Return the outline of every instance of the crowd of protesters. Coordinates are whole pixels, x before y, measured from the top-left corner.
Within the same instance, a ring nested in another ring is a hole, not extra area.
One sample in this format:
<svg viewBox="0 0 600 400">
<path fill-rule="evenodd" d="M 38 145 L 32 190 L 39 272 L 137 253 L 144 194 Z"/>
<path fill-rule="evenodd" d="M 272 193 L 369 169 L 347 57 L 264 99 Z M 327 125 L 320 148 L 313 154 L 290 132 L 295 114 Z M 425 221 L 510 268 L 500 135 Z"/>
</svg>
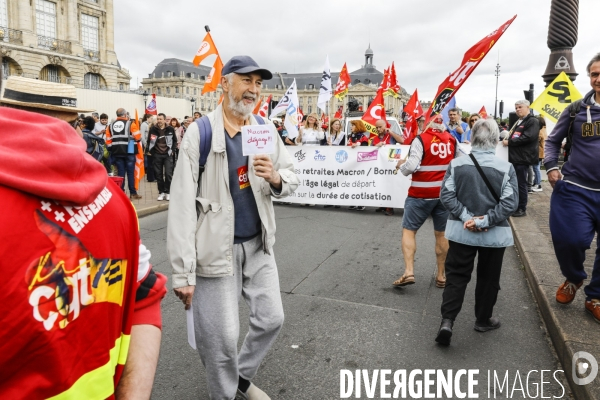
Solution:
<svg viewBox="0 0 600 400">
<path fill-rule="evenodd" d="M 117 176 L 123 178 L 121 187 L 123 191 L 127 182 L 131 200 L 138 200 L 143 198 L 135 189 L 134 180 L 135 161 L 138 151 L 137 142 L 141 143 L 144 156 L 144 166 L 147 182 L 156 182 L 159 194 L 157 201 L 170 201 L 170 186 L 175 165 L 178 159 L 179 147 L 187 129 L 192 122 L 201 117 L 200 112 L 195 112 L 193 116 L 185 116 L 181 121 L 174 117 L 166 116 L 163 112 L 156 115 L 145 114 L 140 121 L 137 121 L 138 131 L 132 131 L 132 123 L 136 122 L 125 109 L 119 107 L 114 118 L 110 119 L 106 113 L 99 114 L 95 112 L 88 116 L 81 114 L 75 123 L 87 139 L 87 135 L 92 135 L 100 139 L 103 146 L 103 153 L 99 160 L 104 166 L 109 176 Z"/>
</svg>

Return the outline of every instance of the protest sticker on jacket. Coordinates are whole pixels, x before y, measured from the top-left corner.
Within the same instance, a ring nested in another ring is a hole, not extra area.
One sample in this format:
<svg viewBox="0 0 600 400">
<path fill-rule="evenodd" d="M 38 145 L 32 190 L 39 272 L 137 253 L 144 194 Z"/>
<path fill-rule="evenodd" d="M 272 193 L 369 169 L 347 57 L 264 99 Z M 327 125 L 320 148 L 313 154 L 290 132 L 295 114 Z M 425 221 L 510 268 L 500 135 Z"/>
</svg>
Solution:
<svg viewBox="0 0 600 400">
<path fill-rule="evenodd" d="M 286 147 L 294 162 L 295 172 L 299 178 L 300 184 L 297 190 L 290 196 L 284 199 L 285 202 L 350 206 L 366 206 L 403 208 L 411 180 L 400 173 L 394 174 L 397 162 L 401 159 L 405 159 L 410 146 L 393 146 L 371 147 L 365 146 L 356 148 L 332 146 L 292 146 Z"/>
<path fill-rule="evenodd" d="M 244 156 L 262 154 L 274 154 L 275 133 L 273 125 L 269 124 L 264 125 L 250 125 L 242 126 L 242 148 Z"/>
</svg>

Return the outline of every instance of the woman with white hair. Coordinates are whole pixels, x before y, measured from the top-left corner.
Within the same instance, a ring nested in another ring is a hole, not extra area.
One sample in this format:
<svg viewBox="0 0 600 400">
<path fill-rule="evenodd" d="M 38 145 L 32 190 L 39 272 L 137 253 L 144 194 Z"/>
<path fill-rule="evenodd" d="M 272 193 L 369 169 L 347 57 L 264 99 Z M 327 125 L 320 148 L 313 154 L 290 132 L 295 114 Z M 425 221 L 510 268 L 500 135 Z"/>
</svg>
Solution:
<svg viewBox="0 0 600 400">
<path fill-rule="evenodd" d="M 449 346 L 454 321 L 461 309 L 467 285 L 470 280 L 474 267 L 474 260 L 477 255 L 477 280 L 475 294 L 475 312 L 476 320 L 474 328 L 478 333 L 500 328 L 500 321 L 492 315 L 498 292 L 503 257 L 506 247 L 514 245 L 513 238 L 508 219 L 518 206 L 518 186 L 516 174 L 513 165 L 495 156 L 495 149 L 499 139 L 499 132 L 496 122 L 491 119 L 481 119 L 473 126 L 471 138 L 472 150 L 470 155 L 453 159 L 443 180 L 440 196 L 441 201 L 449 213 L 445 234 L 449 242 L 449 250 L 445 261 L 446 281 L 441 309 L 442 321 L 436 340 L 440 344 Z"/>
</svg>

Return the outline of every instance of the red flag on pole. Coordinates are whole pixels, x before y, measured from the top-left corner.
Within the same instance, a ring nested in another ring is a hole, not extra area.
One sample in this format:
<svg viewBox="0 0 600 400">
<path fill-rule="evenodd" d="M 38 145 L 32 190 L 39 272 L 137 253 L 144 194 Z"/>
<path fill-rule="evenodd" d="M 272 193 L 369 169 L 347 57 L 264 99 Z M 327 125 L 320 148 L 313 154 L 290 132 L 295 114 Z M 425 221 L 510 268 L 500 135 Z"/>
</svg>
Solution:
<svg viewBox="0 0 600 400">
<path fill-rule="evenodd" d="M 389 86 L 385 94 L 383 95 L 391 95 L 395 97 L 398 97 L 401 89 L 397 81 L 396 71 L 395 69 L 394 62 L 392 62 L 391 69 L 390 67 L 388 80 L 389 82 Z"/>
<path fill-rule="evenodd" d="M 368 130 L 373 134 L 377 134 L 375 126 L 376 122 L 381 119 L 387 122 L 384 103 L 383 94 L 383 89 L 384 88 L 380 87 L 374 99 L 367 110 L 364 114 L 361 119 L 365 124 Z"/>
<path fill-rule="evenodd" d="M 210 73 L 206 80 L 202 90 L 202 95 L 209 92 L 216 91 L 221 79 L 221 71 L 223 67 L 223 64 L 219 55 L 217 57 Z"/>
<path fill-rule="evenodd" d="M 334 116 L 335 119 L 342 119 L 343 117 L 343 105 L 340 105 L 338 108 L 338 109 Z"/>
<path fill-rule="evenodd" d="M 264 118 L 267 118 L 268 111 L 270 102 L 271 102 L 272 96 L 270 94 L 266 101 L 264 101 L 259 111 L 258 110 L 258 115 L 259 115 Z"/>
<path fill-rule="evenodd" d="M 404 144 L 407 145 L 411 143 L 418 134 L 418 124 L 417 119 L 423 115 L 423 110 L 418 98 L 418 92 L 416 88 L 415 91 L 403 109 L 407 116 L 406 124 L 406 128 L 404 133 L 405 139 Z"/>
<path fill-rule="evenodd" d="M 426 118 L 426 124 L 437 115 L 441 113 L 447 104 L 460 88 L 507 29 L 518 15 L 509 20 L 492 33 L 488 35 L 473 46 L 464 54 L 460 67 L 456 70 L 439 85 L 438 91 L 430 108 Z"/>
<path fill-rule="evenodd" d="M 482 106 L 482 107 L 478 114 L 480 115 L 482 119 L 486 119 L 488 118 L 488 114 L 485 108 L 485 106 Z"/>
<path fill-rule="evenodd" d="M 342 70 L 339 75 L 338 81 L 335 88 L 334 95 L 340 100 L 342 100 L 348 92 L 348 88 L 351 82 L 350 76 L 347 69 L 346 63 L 344 63 Z"/>
<path fill-rule="evenodd" d="M 157 109 L 156 98 L 156 94 L 152 93 L 152 98 L 146 107 L 145 113 L 151 115 L 157 115 Z"/>
<path fill-rule="evenodd" d="M 194 66 L 199 66 L 202 61 L 212 54 L 217 56 L 215 60 L 211 71 L 205 82 L 202 90 L 202 94 L 209 92 L 215 91 L 220 82 L 222 68 L 224 67 L 218 51 L 211 36 L 210 32 L 207 33 L 196 54 L 193 60 Z"/>
</svg>

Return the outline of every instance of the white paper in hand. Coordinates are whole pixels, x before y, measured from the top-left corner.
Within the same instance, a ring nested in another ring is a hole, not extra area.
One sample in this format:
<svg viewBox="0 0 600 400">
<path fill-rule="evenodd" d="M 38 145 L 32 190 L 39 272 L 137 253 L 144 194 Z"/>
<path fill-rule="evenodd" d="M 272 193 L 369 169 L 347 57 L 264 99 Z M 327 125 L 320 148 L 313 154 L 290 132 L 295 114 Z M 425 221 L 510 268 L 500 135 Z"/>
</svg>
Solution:
<svg viewBox="0 0 600 400">
<path fill-rule="evenodd" d="M 269 124 L 264 125 L 247 125 L 242 127 L 243 156 L 262 154 L 274 154 L 275 135 L 277 134 L 274 129 L 273 125 Z"/>
<path fill-rule="evenodd" d="M 195 350 L 197 349 L 196 342 L 194 325 L 193 312 L 193 306 L 192 304 L 188 310 L 186 310 L 187 328 L 188 344 Z"/>
</svg>

